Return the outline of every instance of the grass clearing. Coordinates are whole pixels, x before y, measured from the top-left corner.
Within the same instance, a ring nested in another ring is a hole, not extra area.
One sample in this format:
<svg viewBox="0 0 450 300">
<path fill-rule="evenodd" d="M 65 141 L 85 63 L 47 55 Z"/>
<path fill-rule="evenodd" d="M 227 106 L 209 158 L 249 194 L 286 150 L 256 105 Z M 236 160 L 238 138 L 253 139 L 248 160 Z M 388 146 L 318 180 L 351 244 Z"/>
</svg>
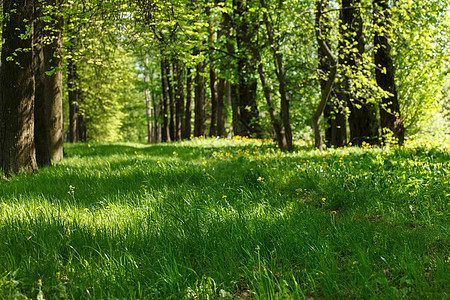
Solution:
<svg viewBox="0 0 450 300">
<path fill-rule="evenodd" d="M 67 155 L 63 163 L 41 170 L 38 175 L 20 175 L 8 180 L 0 180 L 0 299 L 36 298 L 39 292 L 47 299 L 82 298 L 106 299 L 113 298 L 195 299 L 220 298 L 252 299 L 313 298 L 445 298 L 449 297 L 449 244 L 450 146 L 413 142 L 402 148 L 357 148 L 329 149 L 321 153 L 299 143 L 295 153 L 282 153 L 271 141 L 228 139 L 200 139 L 170 144 L 151 145 L 137 144 L 66 144 Z"/>
</svg>

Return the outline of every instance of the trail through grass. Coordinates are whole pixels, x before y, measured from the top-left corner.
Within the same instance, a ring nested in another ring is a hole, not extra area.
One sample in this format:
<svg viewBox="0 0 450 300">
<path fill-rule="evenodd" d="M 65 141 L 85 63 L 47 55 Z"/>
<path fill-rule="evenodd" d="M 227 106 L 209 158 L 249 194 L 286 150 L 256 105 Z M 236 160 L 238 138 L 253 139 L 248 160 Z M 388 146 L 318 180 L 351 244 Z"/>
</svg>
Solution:
<svg viewBox="0 0 450 300">
<path fill-rule="evenodd" d="M 413 142 L 403 148 L 355 148 L 331 149 L 321 153 L 299 144 L 295 153 L 282 153 L 269 141 L 238 139 L 196 139 L 191 141 L 157 145 L 129 144 L 86 144 L 66 145 L 67 156 L 62 164 L 40 170 L 38 175 L 20 175 L 9 180 L 0 180 L 0 299 L 36 298 L 39 292 L 47 299 L 82 298 L 107 299 L 200 299 L 233 298 L 238 299 L 371 298 L 447 298 L 449 294 L 449 242 L 450 146 Z"/>
</svg>

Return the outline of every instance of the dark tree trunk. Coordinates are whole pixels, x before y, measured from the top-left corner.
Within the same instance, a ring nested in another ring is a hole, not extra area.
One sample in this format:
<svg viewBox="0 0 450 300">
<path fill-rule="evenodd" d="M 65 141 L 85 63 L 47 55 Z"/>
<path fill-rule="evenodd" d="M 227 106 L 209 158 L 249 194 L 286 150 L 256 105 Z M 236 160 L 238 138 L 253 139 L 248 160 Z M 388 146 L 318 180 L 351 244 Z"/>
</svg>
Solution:
<svg viewBox="0 0 450 300">
<path fill-rule="evenodd" d="M 39 167 L 51 166 L 51 157 L 49 147 L 49 131 L 47 130 L 46 121 L 45 88 L 45 82 L 43 42 L 44 38 L 43 31 L 45 24 L 41 19 L 42 15 L 42 3 L 38 1 L 35 1 L 35 12 L 33 33 L 34 45 L 33 49 L 34 65 L 35 90 L 34 119 L 34 128 L 36 155 L 36 161 Z"/>
<path fill-rule="evenodd" d="M 174 93 L 173 84 L 172 84 L 174 76 L 171 71 L 171 64 L 170 60 L 166 59 L 165 62 L 165 68 L 166 66 L 165 74 L 167 87 L 169 104 L 169 126 L 170 140 L 173 141 L 175 140 L 175 118 L 176 120 L 175 111 L 175 104 Z"/>
<path fill-rule="evenodd" d="M 77 67 L 73 59 L 74 58 L 68 58 L 68 89 L 69 111 L 69 128 L 68 139 L 70 143 L 74 143 L 78 142 L 77 124 L 78 106 L 78 96 L 79 98 L 78 84 L 79 80 L 77 71 Z"/>
<path fill-rule="evenodd" d="M 175 98 L 175 105 L 176 117 L 175 136 L 175 140 L 181 140 L 182 136 L 183 125 L 184 107 L 184 86 L 183 65 L 180 60 L 174 60 L 173 65 L 174 75 L 176 78 L 176 84 L 175 91 L 176 89 Z"/>
<path fill-rule="evenodd" d="M 57 162 L 63 160 L 63 117 L 62 94 L 62 41 L 63 19 L 58 13 L 61 4 L 61 0 L 47 0 L 46 5 L 51 6 L 52 14 L 51 12 L 52 21 L 46 26 L 50 28 L 45 32 L 45 36 L 48 40 L 43 49 L 44 55 L 44 66 L 46 74 L 45 79 L 45 110 L 46 126 L 48 133 L 49 141 L 48 145 L 52 161 Z"/>
<path fill-rule="evenodd" d="M 162 95 L 158 96 L 160 97 L 155 97 L 155 93 L 152 93 L 152 97 L 154 105 L 153 109 L 155 113 L 154 120 L 153 119 L 154 124 L 154 128 L 155 140 L 154 138 L 155 143 L 161 143 L 162 141 L 162 122 L 161 124 L 162 116 Z"/>
<path fill-rule="evenodd" d="M 87 131 L 85 114 L 84 112 L 77 114 L 77 129 L 78 141 L 82 142 L 86 142 L 87 140 Z M 83 98 L 82 94 L 80 92 L 79 98 L 80 102 L 80 104 Z"/>
<path fill-rule="evenodd" d="M 344 37 L 340 37 L 344 40 L 347 50 L 345 59 L 343 63 L 352 70 L 351 74 L 346 74 L 348 82 L 358 80 L 355 75 L 360 67 L 361 61 L 360 57 L 364 52 L 365 44 L 363 30 L 363 22 L 361 17 L 360 4 L 360 0 L 342 0 L 341 19 L 342 25 L 347 27 Z M 356 145 L 360 145 L 364 142 L 371 144 L 378 144 L 378 127 L 375 108 L 373 104 L 368 102 L 364 97 L 350 95 L 348 103 L 350 110 L 349 122 L 350 132 L 350 141 Z M 357 49 L 354 54 L 352 49 Z M 351 85 L 347 83 L 347 88 Z M 346 92 L 351 93 L 348 89 Z"/>
<path fill-rule="evenodd" d="M 391 131 L 398 144 L 402 145 L 404 141 L 404 132 L 405 130 L 400 112 L 395 81 L 395 71 L 393 61 L 390 52 L 390 45 L 388 41 L 389 36 L 388 35 L 390 24 L 389 5 L 387 0 L 373 0 L 374 10 L 374 15 L 376 31 L 374 37 L 374 45 L 377 85 L 390 94 L 390 96 L 384 97 L 380 104 L 380 125 L 383 134 L 388 133 L 385 131 Z"/>
<path fill-rule="evenodd" d="M 195 105 L 194 110 L 195 114 L 194 125 L 194 136 L 197 137 L 206 135 L 206 127 L 205 120 L 206 122 L 205 101 L 205 79 L 202 74 L 203 74 L 205 70 L 205 66 L 203 62 L 200 62 L 197 66 L 195 81 L 196 82 L 195 87 L 195 95 L 194 99 Z"/>
<path fill-rule="evenodd" d="M 256 34 L 257 30 L 257 21 L 251 20 L 249 10 L 247 4 L 247 0 L 233 0 L 234 12 L 234 19 L 236 34 L 236 48 L 239 49 L 237 67 L 238 73 L 237 96 L 237 104 L 239 108 L 238 117 L 239 127 L 234 129 L 236 133 L 241 136 L 260 137 L 262 130 L 259 121 L 259 113 L 256 102 L 257 94 L 257 80 L 255 76 L 257 67 L 257 63 L 252 56 L 253 38 Z"/>
<path fill-rule="evenodd" d="M 193 84 L 193 80 L 191 70 L 192 69 L 188 68 L 186 70 L 186 103 L 184 120 L 183 139 L 189 139 L 191 135 L 191 131 L 192 123 L 191 125 L 192 111 L 192 98 Z"/>
<path fill-rule="evenodd" d="M 225 135 L 226 116 L 226 108 L 224 100 L 225 96 L 225 89 L 226 83 L 225 79 L 221 78 L 219 78 L 217 86 L 217 136 L 222 137 L 226 136 Z"/>
<path fill-rule="evenodd" d="M 168 76 L 166 72 L 166 60 L 162 56 L 161 61 L 161 72 L 162 94 L 163 98 L 162 105 L 163 123 L 162 134 L 162 141 L 165 142 L 170 142 L 171 140 L 169 126 L 169 100 L 170 96 L 169 95 Z"/>
<path fill-rule="evenodd" d="M 0 80 L 0 165 L 7 177 L 20 171 L 29 172 L 37 172 L 37 166 L 35 155 L 34 132 L 34 101 L 35 83 L 33 73 L 33 56 L 32 31 L 27 30 L 33 26 L 34 1 L 19 1 L 3 0 L 3 22 L 2 35 L 3 41 L 1 57 Z"/>
</svg>

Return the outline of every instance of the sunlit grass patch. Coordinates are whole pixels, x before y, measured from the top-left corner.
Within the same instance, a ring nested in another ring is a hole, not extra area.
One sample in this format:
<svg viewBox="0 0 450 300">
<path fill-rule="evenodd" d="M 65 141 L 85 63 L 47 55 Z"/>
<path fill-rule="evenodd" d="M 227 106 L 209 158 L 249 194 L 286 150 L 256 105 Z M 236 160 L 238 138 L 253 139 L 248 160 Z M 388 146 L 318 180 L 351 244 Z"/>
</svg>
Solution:
<svg viewBox="0 0 450 300">
<path fill-rule="evenodd" d="M 246 298 L 331 298 L 338 294 L 348 297 L 417 298 L 445 298 L 448 284 L 449 236 L 450 159 L 448 146 L 410 142 L 404 147 L 350 147 L 319 152 L 301 143 L 293 153 L 282 152 L 269 140 L 198 138 L 193 140 L 161 145 L 129 144 L 89 144 L 66 145 L 67 156 L 64 161 L 33 176 L 21 175 L 0 183 L 0 236 L 4 237 L 0 246 L 0 298 L 36 297 L 40 290 L 46 298 Z"/>
</svg>

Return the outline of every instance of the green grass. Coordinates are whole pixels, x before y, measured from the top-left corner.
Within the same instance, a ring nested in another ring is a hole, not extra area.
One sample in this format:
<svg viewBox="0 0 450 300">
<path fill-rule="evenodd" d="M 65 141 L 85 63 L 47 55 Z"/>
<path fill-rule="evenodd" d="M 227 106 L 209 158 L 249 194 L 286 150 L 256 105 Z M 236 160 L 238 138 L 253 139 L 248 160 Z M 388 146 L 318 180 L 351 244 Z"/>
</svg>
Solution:
<svg viewBox="0 0 450 300">
<path fill-rule="evenodd" d="M 65 161 L 51 168 L 41 169 L 38 175 L 21 174 L 7 181 L 0 178 L 0 299 L 36 298 L 39 293 L 47 299 L 184 299 L 228 299 L 385 298 L 445 299 L 449 297 L 450 276 L 449 229 L 450 167 L 450 146 L 413 142 L 402 148 L 343 148 L 319 152 L 299 143 L 295 153 L 282 153 L 269 141 L 197 139 L 187 142 L 156 145 L 132 144 L 78 144 L 65 146 Z"/>
</svg>

